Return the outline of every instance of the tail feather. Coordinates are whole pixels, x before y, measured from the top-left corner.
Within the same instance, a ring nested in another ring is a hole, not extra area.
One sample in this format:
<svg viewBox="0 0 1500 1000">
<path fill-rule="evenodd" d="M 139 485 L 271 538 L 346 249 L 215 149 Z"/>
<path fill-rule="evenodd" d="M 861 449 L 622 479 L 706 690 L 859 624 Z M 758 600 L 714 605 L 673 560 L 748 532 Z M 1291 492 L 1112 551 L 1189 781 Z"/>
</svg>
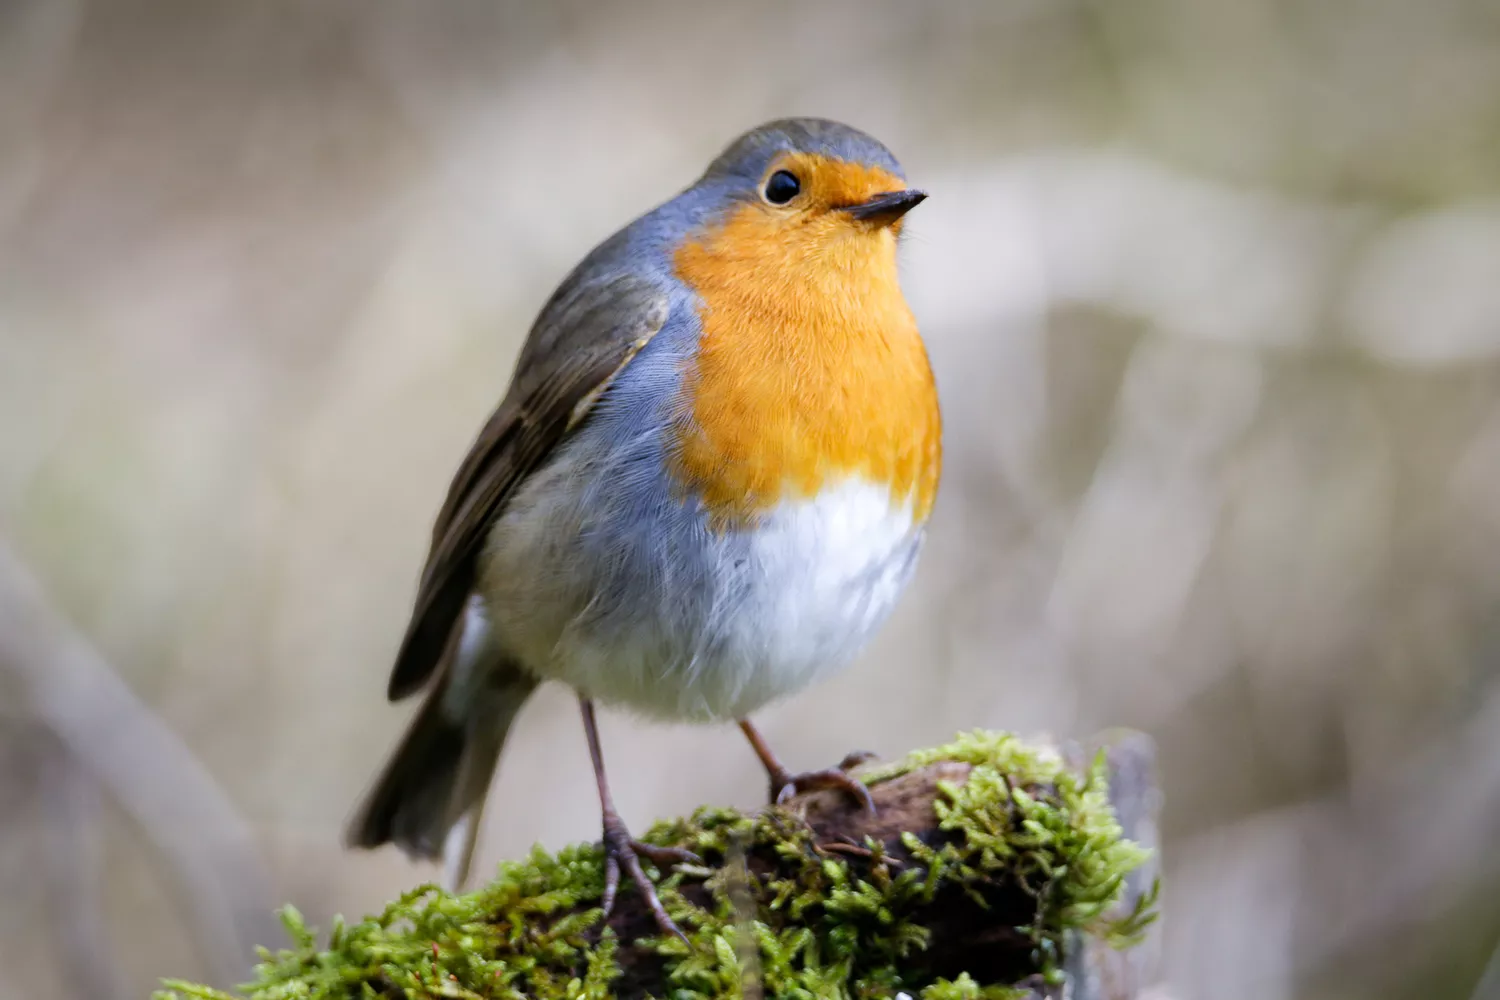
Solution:
<svg viewBox="0 0 1500 1000">
<path fill-rule="evenodd" d="M 349 847 L 372 849 L 392 842 L 410 857 L 444 862 L 448 887 L 458 890 L 466 880 L 487 792 L 512 721 L 536 683 L 510 667 L 483 671 L 475 690 L 462 700 L 453 698 L 454 671 L 448 672 L 434 688 L 347 828 L 345 839 Z"/>
<path fill-rule="evenodd" d="M 439 858 L 446 827 L 436 830 L 434 822 L 446 814 L 467 743 L 464 721 L 449 719 L 441 708 L 446 686 L 442 685 L 430 693 L 347 829 L 345 840 L 349 847 L 372 849 L 393 842 L 411 856 L 431 860 Z"/>
</svg>

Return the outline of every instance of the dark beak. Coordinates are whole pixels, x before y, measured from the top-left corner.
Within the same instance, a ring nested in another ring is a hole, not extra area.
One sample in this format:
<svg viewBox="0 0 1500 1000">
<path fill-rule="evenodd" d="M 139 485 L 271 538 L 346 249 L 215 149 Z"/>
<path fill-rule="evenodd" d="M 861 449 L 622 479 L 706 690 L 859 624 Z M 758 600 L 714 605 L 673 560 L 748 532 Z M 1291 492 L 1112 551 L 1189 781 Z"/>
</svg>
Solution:
<svg viewBox="0 0 1500 1000">
<path fill-rule="evenodd" d="M 862 203 L 846 207 L 845 210 L 856 219 L 874 223 L 880 226 L 887 226 L 898 220 L 927 197 L 927 193 L 920 190 L 911 189 L 882 194 Z"/>
</svg>

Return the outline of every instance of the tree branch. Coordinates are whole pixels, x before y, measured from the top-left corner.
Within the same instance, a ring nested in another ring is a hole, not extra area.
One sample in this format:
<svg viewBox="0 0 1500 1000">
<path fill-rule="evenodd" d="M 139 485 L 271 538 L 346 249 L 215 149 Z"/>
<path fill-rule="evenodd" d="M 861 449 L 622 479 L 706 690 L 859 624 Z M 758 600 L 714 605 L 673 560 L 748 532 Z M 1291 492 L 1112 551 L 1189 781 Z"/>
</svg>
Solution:
<svg viewBox="0 0 1500 1000">
<path fill-rule="evenodd" d="M 179 889 L 194 913 L 192 922 L 216 978 L 227 983 L 242 979 L 253 957 L 252 944 L 269 932 L 269 878 L 255 849 L 252 832 L 218 784 L 180 739 L 143 704 L 91 644 L 55 611 L 29 573 L 0 538 L 0 666 L 20 679 L 23 707 L 56 735 L 72 760 L 113 797 L 142 828 L 176 876 Z M 74 794 L 60 785 L 52 794 Z M 79 927 L 79 933 L 95 938 L 94 931 Z"/>
</svg>

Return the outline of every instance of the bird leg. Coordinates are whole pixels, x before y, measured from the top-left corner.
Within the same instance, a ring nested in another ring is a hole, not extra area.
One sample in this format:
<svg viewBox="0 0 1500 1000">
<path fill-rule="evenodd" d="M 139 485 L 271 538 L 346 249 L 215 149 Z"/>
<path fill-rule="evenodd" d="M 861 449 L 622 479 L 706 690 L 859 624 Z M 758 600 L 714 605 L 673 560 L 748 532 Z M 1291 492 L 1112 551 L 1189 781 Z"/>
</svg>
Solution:
<svg viewBox="0 0 1500 1000">
<path fill-rule="evenodd" d="M 871 753 L 859 751 L 847 755 L 837 767 L 793 775 L 782 765 L 756 727 L 746 718 L 738 723 L 767 772 L 770 780 L 771 802 L 780 805 L 798 793 L 818 789 L 837 789 L 845 792 L 855 799 L 872 816 L 876 810 L 871 794 L 866 786 L 847 772 L 855 766 L 875 756 Z"/>
<path fill-rule="evenodd" d="M 593 703 L 590 699 L 580 696 L 579 701 L 600 797 L 602 816 L 602 839 L 605 857 L 605 886 L 601 905 L 605 918 L 610 914 L 616 897 L 622 868 L 641 893 L 659 928 L 665 934 L 675 935 L 686 943 L 688 939 L 666 912 L 652 883 L 641 867 L 640 858 L 644 857 L 656 864 L 663 873 L 672 865 L 684 863 L 701 863 L 697 856 L 686 850 L 660 847 L 643 843 L 632 837 L 614 805 L 605 774 Z"/>
</svg>

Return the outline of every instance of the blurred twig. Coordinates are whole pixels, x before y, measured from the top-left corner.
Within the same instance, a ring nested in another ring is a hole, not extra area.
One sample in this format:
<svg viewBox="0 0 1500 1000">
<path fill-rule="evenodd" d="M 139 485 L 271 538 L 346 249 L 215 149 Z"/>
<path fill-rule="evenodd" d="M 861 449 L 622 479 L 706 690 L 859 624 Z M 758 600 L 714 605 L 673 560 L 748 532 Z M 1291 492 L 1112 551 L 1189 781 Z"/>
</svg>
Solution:
<svg viewBox="0 0 1500 1000">
<path fill-rule="evenodd" d="M 227 983 L 245 977 L 256 941 L 271 940 L 269 878 L 256 851 L 250 829 L 211 776 L 180 739 L 140 701 L 88 641 L 57 613 L 27 570 L 0 539 L 0 667 L 18 676 L 24 709 L 54 733 L 74 761 L 115 798 L 146 833 L 172 871 L 193 916 L 191 923 L 214 977 Z M 88 793 L 65 775 L 49 774 L 43 794 L 58 810 L 87 822 Z M 86 833 L 79 831 L 77 880 L 70 888 L 85 893 L 90 850 Z M 97 929 L 75 922 L 68 933 L 97 946 Z M 87 907 L 80 903 L 69 910 L 77 920 L 88 920 Z"/>
<path fill-rule="evenodd" d="M 1486 966 L 1469 1000 L 1489 1000 L 1500 995 L 1500 946 L 1497 946 Z"/>
<path fill-rule="evenodd" d="M 102 909 L 102 854 L 99 827 L 102 809 L 100 787 L 50 731 L 35 725 L 28 730 L 38 759 L 37 787 L 46 823 L 45 873 L 59 953 L 68 957 L 60 971 L 71 995 L 82 1000 L 115 1000 L 125 995 L 111 956 L 108 930 Z"/>
<path fill-rule="evenodd" d="M 756 907 L 750 884 L 751 877 L 744 845 L 737 838 L 733 843 L 724 867 L 726 890 L 736 915 L 735 934 L 735 949 L 740 961 L 742 1000 L 760 1000 L 764 994 L 755 923 Z"/>
</svg>

